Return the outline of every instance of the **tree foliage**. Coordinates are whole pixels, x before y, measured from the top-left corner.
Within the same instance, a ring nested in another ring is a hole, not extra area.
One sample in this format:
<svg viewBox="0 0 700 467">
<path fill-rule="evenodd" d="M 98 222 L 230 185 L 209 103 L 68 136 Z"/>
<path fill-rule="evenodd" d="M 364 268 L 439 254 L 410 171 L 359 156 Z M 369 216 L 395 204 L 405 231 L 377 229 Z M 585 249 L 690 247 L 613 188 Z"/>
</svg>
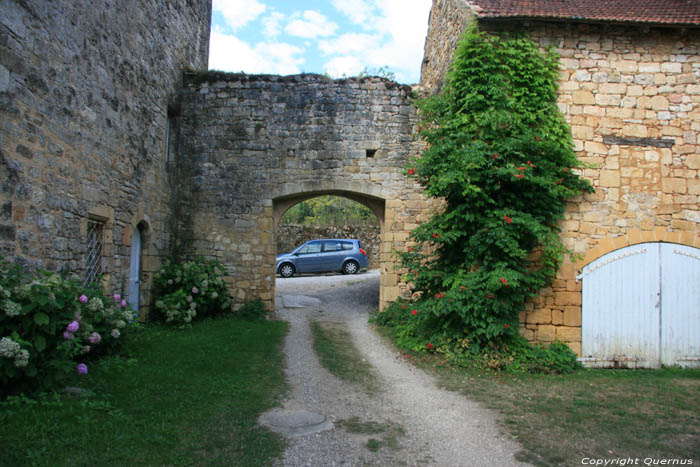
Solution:
<svg viewBox="0 0 700 467">
<path fill-rule="evenodd" d="M 369 208 L 355 201 L 339 196 L 324 195 L 301 202 L 289 209 L 283 216 L 281 220 L 282 223 L 289 223 L 315 225 L 321 226 L 358 225 L 376 225 L 377 221 L 376 217 Z"/>
<path fill-rule="evenodd" d="M 407 175 L 417 178 L 428 196 L 444 199 L 444 208 L 410 234 L 416 245 L 399 254 L 414 289 L 415 302 L 407 309 L 416 311 L 409 333 L 416 337 L 459 339 L 476 348 L 517 334 L 519 312 L 523 310 L 526 299 L 551 283 L 566 251 L 560 239 L 559 221 L 563 219 L 567 200 L 593 188 L 574 172 L 580 164 L 575 155 L 569 129 L 556 105 L 558 57 L 551 51 L 543 52 L 528 38 L 517 36 L 492 36 L 471 28 L 464 35 L 457 49 L 446 85 L 440 94 L 419 102 L 423 120 L 418 135 L 428 143 L 428 149 L 407 168 Z"/>
</svg>

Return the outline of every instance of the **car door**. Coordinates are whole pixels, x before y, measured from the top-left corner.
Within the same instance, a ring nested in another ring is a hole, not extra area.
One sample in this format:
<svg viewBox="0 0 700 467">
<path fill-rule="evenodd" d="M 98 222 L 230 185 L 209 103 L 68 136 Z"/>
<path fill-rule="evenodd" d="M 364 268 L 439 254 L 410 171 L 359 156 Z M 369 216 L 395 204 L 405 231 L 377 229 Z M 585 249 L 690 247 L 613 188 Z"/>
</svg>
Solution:
<svg viewBox="0 0 700 467">
<path fill-rule="evenodd" d="M 335 240 L 324 241 L 322 257 L 323 266 L 325 271 L 340 271 L 342 266 L 342 260 L 344 254 L 341 241 Z"/>
<path fill-rule="evenodd" d="M 322 248 L 322 241 L 312 241 L 305 245 L 294 254 L 297 256 L 296 265 L 297 272 L 302 273 L 318 272 L 322 270 L 322 260 L 321 256 Z"/>
</svg>

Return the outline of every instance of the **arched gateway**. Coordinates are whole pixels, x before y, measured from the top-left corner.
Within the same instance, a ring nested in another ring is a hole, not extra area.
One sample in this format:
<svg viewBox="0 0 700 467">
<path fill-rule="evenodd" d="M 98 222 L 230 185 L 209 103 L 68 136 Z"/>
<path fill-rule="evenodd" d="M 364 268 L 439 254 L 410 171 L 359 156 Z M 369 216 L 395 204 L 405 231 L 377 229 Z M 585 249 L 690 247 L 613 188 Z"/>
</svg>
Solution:
<svg viewBox="0 0 700 467">
<path fill-rule="evenodd" d="M 412 89 L 381 78 L 363 78 L 334 81 L 318 75 L 277 76 L 210 73 L 186 74 L 180 107 L 181 113 L 176 165 L 179 195 L 178 236 L 179 248 L 187 255 L 215 255 L 230 271 L 232 292 L 238 304 L 259 296 L 271 306 L 274 299 L 275 263 L 275 227 L 284 211 L 300 201 L 324 194 L 337 194 L 365 204 L 375 213 L 381 224 L 381 302 L 385 303 L 399 296 L 401 284 L 394 267 L 394 250 L 405 248 L 408 232 L 424 218 L 430 204 L 423 196 L 421 187 L 403 174 L 412 156 L 418 156 L 424 147 L 413 138 L 417 113 L 411 103 Z"/>
</svg>

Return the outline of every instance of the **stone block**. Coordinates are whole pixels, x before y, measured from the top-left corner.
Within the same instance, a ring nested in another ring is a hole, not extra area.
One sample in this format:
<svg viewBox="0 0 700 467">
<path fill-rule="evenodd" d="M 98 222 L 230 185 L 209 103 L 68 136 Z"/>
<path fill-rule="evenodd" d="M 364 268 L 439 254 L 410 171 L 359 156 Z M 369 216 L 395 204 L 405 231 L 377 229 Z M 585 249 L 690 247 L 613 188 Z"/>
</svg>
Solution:
<svg viewBox="0 0 700 467">
<path fill-rule="evenodd" d="M 527 314 L 526 322 L 529 324 L 552 324 L 552 313 L 550 309 L 540 309 L 534 311 Z"/>
<path fill-rule="evenodd" d="M 620 172 L 611 170 L 601 170 L 600 175 L 599 182 L 601 187 L 620 187 Z"/>
<path fill-rule="evenodd" d="M 687 183 L 685 179 L 681 178 L 671 178 L 663 177 L 662 180 L 662 188 L 665 193 L 687 193 Z"/>
<path fill-rule="evenodd" d="M 574 305 L 579 306 L 581 305 L 581 292 L 566 292 L 560 291 L 555 294 L 555 304 L 559 306 L 570 306 Z"/>
<path fill-rule="evenodd" d="M 572 93 L 573 103 L 581 105 L 591 104 L 595 104 L 595 98 L 593 93 L 589 91 L 577 91 Z"/>
<path fill-rule="evenodd" d="M 622 133 L 624 136 L 637 137 L 648 137 L 648 129 L 646 125 L 638 124 L 625 124 L 622 128 Z"/>
<path fill-rule="evenodd" d="M 536 329 L 536 340 L 540 342 L 552 342 L 556 340 L 556 331 L 557 327 L 552 325 L 539 325 Z"/>
<path fill-rule="evenodd" d="M 562 320 L 564 325 L 569 326 L 581 326 L 582 314 L 580 306 L 568 306 L 563 308 L 563 316 Z"/>
<path fill-rule="evenodd" d="M 564 342 L 581 342 L 581 327 L 574 327 L 562 326 L 556 328 L 556 340 Z"/>
</svg>

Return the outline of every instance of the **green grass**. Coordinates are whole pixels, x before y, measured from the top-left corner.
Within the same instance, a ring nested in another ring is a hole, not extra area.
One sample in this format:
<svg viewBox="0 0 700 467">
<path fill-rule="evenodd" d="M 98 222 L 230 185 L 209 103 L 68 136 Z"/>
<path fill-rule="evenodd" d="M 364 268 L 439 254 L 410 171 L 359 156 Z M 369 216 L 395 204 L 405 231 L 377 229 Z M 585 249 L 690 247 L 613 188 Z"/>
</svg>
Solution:
<svg viewBox="0 0 700 467">
<path fill-rule="evenodd" d="M 287 328 L 286 323 L 274 321 L 251 322 L 227 318 L 201 322 L 182 330 L 153 326 L 133 336 L 129 344 L 130 358 L 111 358 L 89 363 L 89 375 L 75 378 L 69 384 L 89 390 L 85 395 L 78 397 L 52 395 L 33 400 L 8 399 L 0 408 L 0 437 L 4 446 L 0 464 L 10 466 L 33 465 L 69 466 L 82 465 L 118 466 L 131 465 L 269 465 L 281 456 L 285 447 L 283 438 L 257 425 L 258 414 L 276 405 L 286 391 L 281 347 Z"/>
<path fill-rule="evenodd" d="M 313 347 L 319 359 L 321 365 L 341 380 L 357 385 L 370 395 L 376 392 L 379 387 L 372 365 L 367 362 L 356 347 L 350 334 L 343 323 L 312 321 L 311 328 L 313 339 Z"/>
<path fill-rule="evenodd" d="M 582 459 L 638 458 L 641 466 L 645 458 L 664 459 L 694 459 L 695 466 L 700 460 L 700 370 L 665 369 L 661 370 L 580 370 L 570 375 L 510 376 L 459 369 L 450 369 L 436 364 L 430 365 L 446 388 L 459 392 L 500 412 L 507 430 L 521 443 L 524 449 L 518 456 L 520 460 L 543 466 L 568 466 L 581 465 Z"/>
</svg>

